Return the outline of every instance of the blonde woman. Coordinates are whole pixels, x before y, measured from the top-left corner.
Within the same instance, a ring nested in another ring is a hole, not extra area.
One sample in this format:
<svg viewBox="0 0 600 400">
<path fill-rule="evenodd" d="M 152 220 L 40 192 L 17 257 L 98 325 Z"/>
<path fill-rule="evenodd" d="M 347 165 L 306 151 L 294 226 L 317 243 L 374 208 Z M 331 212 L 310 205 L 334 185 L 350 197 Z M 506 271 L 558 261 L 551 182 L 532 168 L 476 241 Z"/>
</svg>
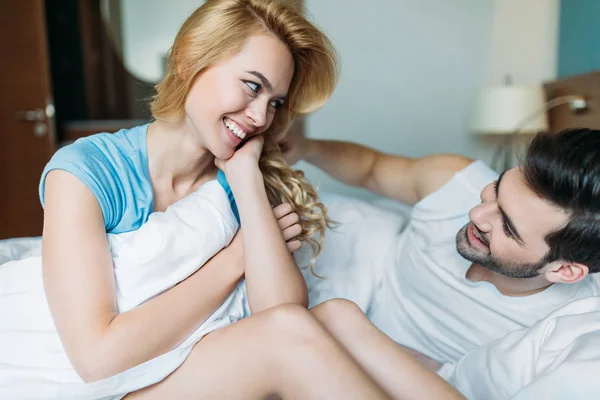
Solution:
<svg viewBox="0 0 600 400">
<path fill-rule="evenodd" d="M 354 342 L 336 341 L 331 317 L 342 303 L 335 302 L 308 312 L 305 282 L 288 252 L 298 245 L 292 240 L 298 232 L 285 235 L 285 227 L 295 226 L 298 214 L 302 229 L 299 238 L 310 242 L 318 253 L 319 245 L 311 237 L 325 229 L 327 218 L 311 187 L 284 163 L 275 145 L 293 117 L 316 110 L 331 95 L 336 82 L 335 54 L 327 38 L 299 13 L 273 0 L 210 0 L 190 16 L 179 31 L 171 51 L 167 73 L 152 104 L 154 123 L 109 135 L 103 134 L 84 139 L 58 152 L 44 171 L 39 192 L 45 208 L 42 267 L 26 269 L 27 273 L 1 276 L 0 312 L 13 314 L 13 326 L 0 326 L 2 362 L 0 366 L 0 394 L 9 398 L 64 399 L 162 399 L 166 398 L 229 399 L 264 398 L 274 393 L 285 398 L 383 399 L 406 393 L 414 395 L 414 383 L 431 395 L 456 393 L 401 352 L 393 352 L 396 362 L 394 369 L 372 369 L 373 358 L 364 359 Z M 231 208 L 241 216 L 241 236 L 176 286 L 127 311 L 118 313 L 114 268 L 107 235 L 139 230 L 153 212 L 160 212 L 216 179 L 235 200 Z M 188 347 L 182 345 L 232 293 L 243 277 L 247 282 L 247 297 L 252 316 L 213 332 Z M 363 327 L 373 339 L 374 354 L 388 349 L 389 341 L 377 342 L 378 332 L 362 321 Z M 390 372 L 402 374 L 406 381 L 391 388 Z M 276 216 L 271 206 L 288 202 L 292 207 Z"/>
</svg>

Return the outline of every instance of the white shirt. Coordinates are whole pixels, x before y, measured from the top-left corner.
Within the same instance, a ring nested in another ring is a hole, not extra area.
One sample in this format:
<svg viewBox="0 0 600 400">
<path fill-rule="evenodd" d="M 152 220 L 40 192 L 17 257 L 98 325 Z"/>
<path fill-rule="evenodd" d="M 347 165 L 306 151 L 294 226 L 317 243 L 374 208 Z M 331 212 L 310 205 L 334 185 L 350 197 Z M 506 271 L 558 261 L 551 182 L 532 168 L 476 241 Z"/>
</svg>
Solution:
<svg viewBox="0 0 600 400">
<path fill-rule="evenodd" d="M 456 249 L 455 235 L 468 221 L 468 211 L 480 202 L 480 192 L 488 184 L 498 178 L 497 174 L 479 160 L 459 172 L 444 186 L 415 205 L 406 228 L 399 236 L 395 249 L 388 258 L 381 282 L 373 303 L 368 311 L 369 316 L 376 326 L 401 345 L 411 348 L 440 362 L 452 362 L 478 347 L 516 330 L 531 326 L 568 302 L 598 294 L 598 288 L 593 278 L 589 277 L 576 284 L 556 284 L 539 293 L 524 297 L 505 297 L 490 282 L 472 282 L 465 277 L 471 263 L 460 256 Z"/>
</svg>

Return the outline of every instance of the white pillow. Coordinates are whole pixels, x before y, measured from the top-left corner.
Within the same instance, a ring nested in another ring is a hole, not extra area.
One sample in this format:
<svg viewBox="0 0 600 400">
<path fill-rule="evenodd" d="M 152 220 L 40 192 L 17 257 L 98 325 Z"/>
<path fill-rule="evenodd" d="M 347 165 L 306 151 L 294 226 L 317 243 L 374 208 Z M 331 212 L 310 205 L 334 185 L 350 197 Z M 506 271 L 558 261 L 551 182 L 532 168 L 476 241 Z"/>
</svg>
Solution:
<svg viewBox="0 0 600 400">
<path fill-rule="evenodd" d="M 321 279 L 313 275 L 308 268 L 302 270 L 309 289 L 310 307 L 332 298 L 345 298 L 353 301 L 366 311 L 379 284 L 384 269 L 391 261 L 388 257 L 393 249 L 398 235 L 407 222 L 410 208 L 390 200 L 376 199 L 371 202 L 329 193 L 321 193 L 320 198 L 328 209 L 329 217 L 340 224 L 335 228 L 327 232 L 322 250 L 314 267 L 315 272 L 326 279 Z M 308 265 L 311 254 L 309 245 L 304 245 L 295 255 L 296 261 L 300 267 Z"/>
</svg>

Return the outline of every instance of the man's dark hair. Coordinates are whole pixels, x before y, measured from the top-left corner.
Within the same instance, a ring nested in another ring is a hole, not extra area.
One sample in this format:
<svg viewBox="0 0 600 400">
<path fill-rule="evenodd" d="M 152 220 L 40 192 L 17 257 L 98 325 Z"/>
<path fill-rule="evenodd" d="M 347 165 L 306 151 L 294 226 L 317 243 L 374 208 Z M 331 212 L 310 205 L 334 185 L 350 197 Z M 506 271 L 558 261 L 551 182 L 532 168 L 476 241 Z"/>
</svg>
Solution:
<svg viewBox="0 0 600 400">
<path fill-rule="evenodd" d="M 557 134 L 541 133 L 534 137 L 527 151 L 526 157 L 521 165 L 526 184 L 539 196 L 566 211 L 571 216 L 565 227 L 546 236 L 545 240 L 550 249 L 545 258 L 545 262 L 561 261 L 582 263 L 588 266 L 590 273 L 600 272 L 600 131 L 580 128 L 565 130 Z"/>
</svg>

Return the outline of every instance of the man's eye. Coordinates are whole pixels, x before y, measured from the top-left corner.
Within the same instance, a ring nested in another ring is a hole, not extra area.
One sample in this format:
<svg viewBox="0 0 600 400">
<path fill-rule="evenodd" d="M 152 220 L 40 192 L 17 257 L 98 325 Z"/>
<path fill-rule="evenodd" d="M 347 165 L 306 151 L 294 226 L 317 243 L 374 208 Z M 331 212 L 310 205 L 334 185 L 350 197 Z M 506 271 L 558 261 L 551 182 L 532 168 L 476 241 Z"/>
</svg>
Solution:
<svg viewBox="0 0 600 400">
<path fill-rule="evenodd" d="M 512 239 L 514 237 L 512 233 L 511 233 L 507 223 L 505 222 L 503 222 L 503 228 L 506 235 L 508 237 Z"/>
<path fill-rule="evenodd" d="M 250 81 L 244 81 L 244 82 L 253 92 L 257 93 L 260 91 L 261 87 L 260 85 L 254 82 Z"/>
</svg>

